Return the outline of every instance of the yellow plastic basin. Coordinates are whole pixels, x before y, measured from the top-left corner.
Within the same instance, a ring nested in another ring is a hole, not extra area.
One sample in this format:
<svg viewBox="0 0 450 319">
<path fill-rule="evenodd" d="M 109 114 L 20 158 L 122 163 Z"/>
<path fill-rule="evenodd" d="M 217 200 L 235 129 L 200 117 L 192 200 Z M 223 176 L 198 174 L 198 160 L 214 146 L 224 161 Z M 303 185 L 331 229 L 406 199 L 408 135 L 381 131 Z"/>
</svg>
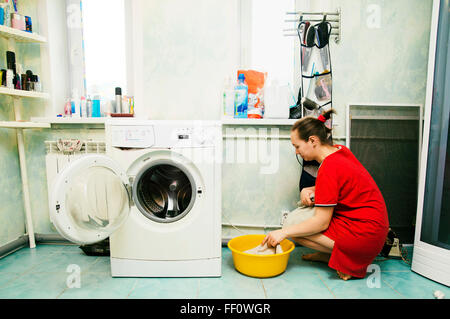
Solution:
<svg viewBox="0 0 450 319">
<path fill-rule="evenodd" d="M 232 254 L 234 265 L 237 271 L 248 276 L 262 278 L 277 276 L 285 271 L 289 259 L 290 253 L 295 249 L 295 244 L 285 238 L 280 244 L 284 253 L 271 255 L 257 255 L 244 253 L 244 251 L 251 249 L 259 245 L 264 239 L 265 235 L 261 234 L 262 235 L 246 235 L 233 238 L 228 243 L 228 247 L 232 252 Z"/>
</svg>

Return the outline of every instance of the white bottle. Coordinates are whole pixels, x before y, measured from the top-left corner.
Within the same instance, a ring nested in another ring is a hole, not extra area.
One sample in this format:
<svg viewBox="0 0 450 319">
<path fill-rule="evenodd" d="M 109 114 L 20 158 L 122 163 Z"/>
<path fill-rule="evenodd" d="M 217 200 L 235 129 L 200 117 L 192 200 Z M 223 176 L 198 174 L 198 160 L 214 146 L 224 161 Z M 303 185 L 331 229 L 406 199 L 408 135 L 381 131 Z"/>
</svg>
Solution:
<svg viewBox="0 0 450 319">
<path fill-rule="evenodd" d="M 234 118 L 234 110 L 235 96 L 235 92 L 232 85 L 231 77 L 227 77 L 227 78 L 225 82 L 223 94 L 223 118 Z"/>
<path fill-rule="evenodd" d="M 83 97 L 81 97 L 81 117 L 86 118 L 87 116 L 87 110 L 86 99 L 83 95 Z"/>
<path fill-rule="evenodd" d="M 6 73 L 6 87 L 10 89 L 14 89 L 13 78 L 14 80 L 14 74 L 13 70 L 8 69 Z"/>
</svg>

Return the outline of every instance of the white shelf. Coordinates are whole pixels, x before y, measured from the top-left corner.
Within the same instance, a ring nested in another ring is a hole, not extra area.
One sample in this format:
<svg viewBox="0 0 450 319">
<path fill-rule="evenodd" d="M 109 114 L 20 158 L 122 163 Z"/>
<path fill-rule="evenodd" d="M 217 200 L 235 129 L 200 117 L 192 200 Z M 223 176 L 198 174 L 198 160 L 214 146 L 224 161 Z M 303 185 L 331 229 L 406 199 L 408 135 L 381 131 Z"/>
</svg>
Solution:
<svg viewBox="0 0 450 319">
<path fill-rule="evenodd" d="M 0 121 L 0 128 L 49 128 L 52 126 L 48 123 L 26 122 L 17 121 Z"/>
<path fill-rule="evenodd" d="M 223 119 L 221 120 L 223 125 L 281 125 L 292 126 L 299 119 L 236 119 L 230 118 L 232 119 Z"/>
<path fill-rule="evenodd" d="M 45 43 L 47 42 L 46 38 L 35 33 L 31 33 L 24 31 L 1 25 L 0 26 L 0 36 L 6 38 L 10 38 L 14 39 L 18 42 L 40 43 Z"/>
<path fill-rule="evenodd" d="M 50 95 L 47 93 L 45 93 L 30 91 L 23 90 L 11 89 L 4 87 L 0 87 L 0 94 L 9 95 L 9 96 L 18 97 L 36 98 L 45 99 L 49 99 Z"/>
<path fill-rule="evenodd" d="M 96 118 L 64 118 L 52 117 L 50 118 L 31 118 L 31 121 L 35 122 L 52 124 L 105 124 L 105 122 L 107 118 L 106 117 Z"/>
</svg>

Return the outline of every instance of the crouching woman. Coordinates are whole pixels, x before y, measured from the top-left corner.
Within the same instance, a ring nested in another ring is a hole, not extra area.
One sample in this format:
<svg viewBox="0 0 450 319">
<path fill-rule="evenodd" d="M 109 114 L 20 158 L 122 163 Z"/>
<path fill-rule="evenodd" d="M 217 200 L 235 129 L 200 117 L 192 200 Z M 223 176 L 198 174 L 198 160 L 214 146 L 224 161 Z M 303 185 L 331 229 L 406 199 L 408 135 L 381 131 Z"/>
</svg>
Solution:
<svg viewBox="0 0 450 319">
<path fill-rule="evenodd" d="M 296 122 L 291 129 L 291 141 L 296 153 L 306 161 L 316 160 L 320 165 L 315 186 L 303 189 L 300 194 L 302 205 L 314 207 L 314 216 L 304 221 L 269 233 L 262 241 L 274 247 L 284 239 L 291 238 L 303 246 L 311 248 L 318 252 L 302 256 L 306 260 L 327 262 L 329 267 L 336 270 L 340 278 L 346 280 L 352 277 L 364 278 L 368 267 L 382 250 L 389 228 L 389 222 L 385 203 L 382 195 L 374 180 L 348 148 L 342 145 L 333 145 L 329 138 L 331 131 L 325 124 L 334 111 L 330 110 L 321 115 L 318 119 L 311 117 L 304 118 Z"/>
</svg>

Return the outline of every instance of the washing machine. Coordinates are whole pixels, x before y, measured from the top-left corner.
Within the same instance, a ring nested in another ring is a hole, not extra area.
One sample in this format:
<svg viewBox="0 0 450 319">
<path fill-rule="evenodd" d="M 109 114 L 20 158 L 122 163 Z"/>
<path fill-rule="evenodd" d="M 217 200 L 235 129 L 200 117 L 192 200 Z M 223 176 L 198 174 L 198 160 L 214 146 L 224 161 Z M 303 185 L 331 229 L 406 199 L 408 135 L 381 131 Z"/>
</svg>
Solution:
<svg viewBox="0 0 450 319">
<path fill-rule="evenodd" d="M 106 155 L 87 155 L 71 163 L 59 175 L 55 181 L 50 203 L 50 219 L 60 234 L 67 239 L 77 244 L 91 244 L 109 238 L 110 248 L 111 273 L 113 277 L 221 277 L 221 186 L 222 130 L 220 122 L 212 121 L 145 121 L 122 119 L 110 119 L 105 124 Z"/>
</svg>

